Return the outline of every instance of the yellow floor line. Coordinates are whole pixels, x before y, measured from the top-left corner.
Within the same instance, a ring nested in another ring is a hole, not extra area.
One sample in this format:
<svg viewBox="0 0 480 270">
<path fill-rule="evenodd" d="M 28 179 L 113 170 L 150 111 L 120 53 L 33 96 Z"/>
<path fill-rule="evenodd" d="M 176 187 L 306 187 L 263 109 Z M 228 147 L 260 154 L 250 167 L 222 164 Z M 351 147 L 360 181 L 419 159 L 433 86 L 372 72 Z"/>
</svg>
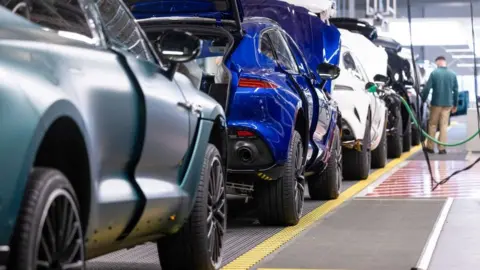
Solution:
<svg viewBox="0 0 480 270">
<path fill-rule="evenodd" d="M 366 180 L 360 181 L 340 194 L 340 196 L 335 200 L 328 201 L 304 216 L 300 220 L 296 226 L 287 227 L 277 233 L 247 252 L 237 258 L 221 269 L 226 270 L 247 270 L 249 269 L 270 254 L 292 239 L 328 213 L 346 201 L 354 196 L 369 185 L 375 181 L 384 174 L 408 158 L 421 149 L 420 145 L 414 147 L 408 152 L 404 153 L 398 158 L 389 162 L 384 168 L 374 171 Z"/>
<path fill-rule="evenodd" d="M 289 269 L 285 268 L 259 268 L 256 270 L 347 270 L 345 269 L 314 269 L 298 268 L 287 268 Z"/>
</svg>

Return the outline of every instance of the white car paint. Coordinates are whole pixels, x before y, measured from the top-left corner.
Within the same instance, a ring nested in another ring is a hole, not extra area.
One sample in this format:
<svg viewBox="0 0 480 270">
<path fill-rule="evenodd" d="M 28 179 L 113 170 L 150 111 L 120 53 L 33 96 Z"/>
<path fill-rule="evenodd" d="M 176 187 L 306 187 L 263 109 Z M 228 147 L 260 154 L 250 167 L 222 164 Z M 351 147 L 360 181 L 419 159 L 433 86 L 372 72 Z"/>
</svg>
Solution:
<svg viewBox="0 0 480 270">
<path fill-rule="evenodd" d="M 362 35 L 340 29 L 342 45 L 339 65 L 341 70 L 340 75 L 336 80 L 332 96 L 338 103 L 344 121 L 347 122 L 356 140 L 362 140 L 365 134 L 367 114 L 370 109 L 372 118 L 371 137 L 371 150 L 376 149 L 380 142 L 386 121 L 386 115 L 387 109 L 384 101 L 379 98 L 378 94 L 369 93 L 364 86 L 369 82 L 373 82 L 373 77 L 377 74 L 386 75 L 386 63 L 381 51 L 368 45 L 370 44 L 377 47 Z M 365 68 L 365 66 L 369 67 L 368 74 Z M 381 72 L 384 63 L 385 71 Z M 362 55 L 363 61 L 357 56 Z"/>
</svg>

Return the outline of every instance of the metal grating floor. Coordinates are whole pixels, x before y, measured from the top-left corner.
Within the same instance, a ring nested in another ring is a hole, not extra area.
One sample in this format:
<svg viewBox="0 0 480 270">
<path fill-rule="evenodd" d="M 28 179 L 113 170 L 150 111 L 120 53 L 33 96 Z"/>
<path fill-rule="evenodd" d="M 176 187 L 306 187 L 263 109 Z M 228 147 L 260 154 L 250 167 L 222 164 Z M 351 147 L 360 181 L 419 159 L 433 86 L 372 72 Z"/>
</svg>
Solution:
<svg viewBox="0 0 480 270">
<path fill-rule="evenodd" d="M 223 260 L 223 265 L 227 264 L 283 229 L 285 227 L 266 227 L 259 224 L 254 217 L 252 209 L 245 211 L 245 206 L 239 207 L 234 204 L 239 202 L 233 202 L 229 201 L 229 211 L 234 212 L 229 214 L 229 220 L 228 229 L 225 241 L 225 248 Z M 89 261 L 87 265 L 89 270 L 159 270 L 160 266 L 157 252 L 156 245 L 152 243 L 148 243 L 131 249 L 126 249 L 111 253 L 101 257 Z M 304 214 L 307 214 L 324 203 L 324 201 L 313 201 L 306 199 L 304 206 Z M 344 190 L 356 183 L 352 181 L 344 181 L 342 189 Z"/>
</svg>

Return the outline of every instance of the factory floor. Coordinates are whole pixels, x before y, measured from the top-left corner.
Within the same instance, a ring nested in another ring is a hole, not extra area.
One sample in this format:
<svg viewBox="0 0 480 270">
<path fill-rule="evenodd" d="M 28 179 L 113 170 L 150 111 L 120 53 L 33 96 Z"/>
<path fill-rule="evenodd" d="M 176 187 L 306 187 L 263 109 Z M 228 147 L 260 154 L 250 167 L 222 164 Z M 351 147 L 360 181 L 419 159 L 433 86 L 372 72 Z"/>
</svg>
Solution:
<svg viewBox="0 0 480 270">
<path fill-rule="evenodd" d="M 480 241 L 480 231 L 475 228 L 480 222 L 480 164 L 453 177 L 449 181 L 432 191 L 432 183 L 425 158 L 420 146 L 416 146 L 397 159 L 390 160 L 385 168 L 373 171 L 367 180 L 359 181 L 344 181 L 342 194 L 336 201 L 312 201 L 306 198 L 304 215 L 297 226 L 284 228 L 260 226 L 251 211 L 241 202 L 232 201 L 229 213 L 229 224 L 224 254 L 223 270 L 251 269 L 276 270 L 283 269 L 310 270 L 331 269 L 368 270 L 374 269 L 391 270 L 419 269 L 426 270 L 467 270 L 480 269 L 480 250 L 477 245 Z M 89 262 L 89 269 L 106 270 L 160 269 L 155 245 L 147 244 L 132 249 L 116 252 Z M 475 153 L 467 153 L 464 147 L 448 148 L 448 155 L 429 154 L 434 179 L 438 181 L 470 164 L 480 156 Z M 449 131 L 449 143 L 466 138 L 466 116 L 453 117 Z"/>
</svg>

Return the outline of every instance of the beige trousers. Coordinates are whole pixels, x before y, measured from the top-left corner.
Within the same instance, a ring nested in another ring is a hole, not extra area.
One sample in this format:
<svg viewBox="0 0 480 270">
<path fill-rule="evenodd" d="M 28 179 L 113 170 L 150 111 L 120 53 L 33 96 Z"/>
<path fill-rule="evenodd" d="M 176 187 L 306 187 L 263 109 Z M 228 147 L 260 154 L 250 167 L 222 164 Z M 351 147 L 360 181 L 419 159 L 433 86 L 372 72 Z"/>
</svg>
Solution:
<svg viewBox="0 0 480 270">
<path fill-rule="evenodd" d="M 430 116 L 429 123 L 428 132 L 430 136 L 436 138 L 435 137 L 439 125 L 440 132 L 439 137 L 439 141 L 443 142 L 447 142 L 447 135 L 448 123 L 452 107 L 430 106 Z M 434 150 L 434 142 L 428 139 L 427 144 L 427 148 Z M 438 145 L 438 150 L 443 150 L 446 148 L 442 145 Z"/>
</svg>

